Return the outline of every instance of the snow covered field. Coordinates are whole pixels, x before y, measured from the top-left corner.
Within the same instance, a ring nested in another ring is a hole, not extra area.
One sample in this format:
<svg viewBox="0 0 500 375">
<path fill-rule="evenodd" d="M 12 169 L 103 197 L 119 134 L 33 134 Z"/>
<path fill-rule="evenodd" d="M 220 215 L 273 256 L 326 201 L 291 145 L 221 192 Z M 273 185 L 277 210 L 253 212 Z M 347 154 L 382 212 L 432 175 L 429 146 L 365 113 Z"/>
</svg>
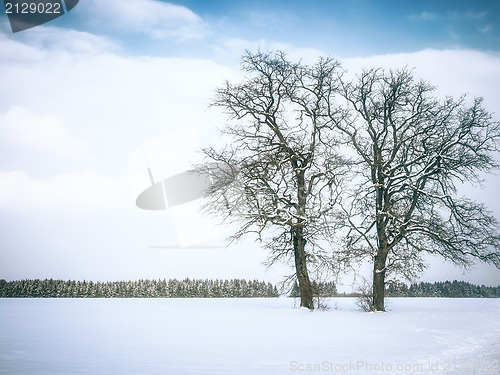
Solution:
<svg viewBox="0 0 500 375">
<path fill-rule="evenodd" d="M 66 375 L 77 374 L 138 374 L 233 374 L 337 374 L 374 373 L 413 374 L 428 373 L 477 374 L 500 373 L 500 299 L 389 299 L 389 313 L 361 313 L 350 298 L 328 298 L 330 310 L 312 312 L 294 307 L 294 299 L 0 299 L 0 374 Z"/>
</svg>

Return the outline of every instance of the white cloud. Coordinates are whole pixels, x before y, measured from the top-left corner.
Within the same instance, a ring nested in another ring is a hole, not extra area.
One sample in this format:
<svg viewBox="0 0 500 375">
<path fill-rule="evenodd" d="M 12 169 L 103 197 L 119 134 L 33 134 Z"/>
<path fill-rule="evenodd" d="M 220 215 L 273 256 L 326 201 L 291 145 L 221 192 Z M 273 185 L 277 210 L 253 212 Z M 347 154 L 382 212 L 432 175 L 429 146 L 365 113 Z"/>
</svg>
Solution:
<svg viewBox="0 0 500 375">
<path fill-rule="evenodd" d="M 113 179 L 96 173 L 92 171 L 69 173 L 45 179 L 32 177 L 23 171 L 0 172 L 0 210 L 11 212 L 33 214 L 44 211 L 49 217 L 55 213 L 63 213 L 76 216 L 86 212 L 92 212 L 96 214 L 103 211 L 115 210 L 119 213 L 132 204 L 128 204 L 128 191 L 127 180 Z"/>
<path fill-rule="evenodd" d="M 462 20 L 471 21 L 480 20 L 485 18 L 489 14 L 485 11 L 476 12 L 468 11 L 463 12 L 455 11 L 449 11 L 443 14 L 436 13 L 436 12 L 423 11 L 419 13 L 411 14 L 408 18 L 414 21 L 431 21 L 444 19 L 454 21 L 464 21 Z"/>
<path fill-rule="evenodd" d="M 424 11 L 422 12 L 417 14 L 413 14 L 409 16 L 410 19 L 414 21 L 431 21 L 435 20 L 439 18 L 439 14 L 431 12 Z"/>
<path fill-rule="evenodd" d="M 24 43 L 7 38 L 6 35 L 0 33 L 0 45 L 3 52 L 0 56 L 0 63 L 10 63 L 12 64 L 18 61 L 40 61 L 45 55 L 44 51 L 40 50 L 40 49 Z"/>
<path fill-rule="evenodd" d="M 201 18 L 186 7 L 164 2 L 153 0 L 87 0 L 79 5 L 88 16 L 91 23 L 122 31 L 139 33 L 143 33 L 155 38 L 173 38 L 183 40 L 197 38 L 202 38 L 206 32 L 206 26 Z"/>
<path fill-rule="evenodd" d="M 45 216 L 55 224 L 59 222 L 66 228 L 80 226 L 79 220 L 64 220 L 69 216 L 73 218 L 80 215 L 101 217 L 104 212 L 112 220 L 104 225 L 116 236 L 127 237 L 112 228 L 114 224 L 126 221 L 138 221 L 133 234 L 147 246 L 158 244 L 176 244 L 175 235 L 165 222 L 169 214 L 142 211 L 136 207 L 128 172 L 128 159 L 133 150 L 152 138 L 186 126 L 196 126 L 203 140 L 216 136 L 214 129 L 221 119 L 216 111 L 207 111 L 207 107 L 216 87 L 238 73 L 208 60 L 142 57 L 125 57 L 104 51 L 85 49 L 66 51 L 63 43 L 46 43 L 43 38 L 25 37 L 22 41 L 14 42 L 6 38 L 0 38 L 0 80 L 2 84 L 0 95 L 0 141 L 11 146 L 2 161 L 4 171 L 0 171 L 0 211 L 8 216 L 19 217 Z M 61 166 L 53 167 L 54 155 L 59 159 L 70 160 Z M 85 34 L 74 34 L 75 44 L 88 39 Z M 95 248 L 91 234 L 84 241 Z M 76 154 L 85 156 L 75 163 L 72 157 Z M 151 236 L 152 227 L 158 228 L 158 234 Z M 59 235 L 55 233 L 44 233 L 45 238 Z M 97 245 L 113 247 L 113 242 Z M 15 59 L 12 54 L 23 50 Z M 36 228 L 26 228 L 28 234 Z M 165 233 L 170 233 L 170 238 L 165 239 Z M 157 242 L 150 238 L 163 238 Z M 177 159 L 168 162 L 176 164 Z"/>
<path fill-rule="evenodd" d="M 84 142 L 70 135 L 69 131 L 64 127 L 62 119 L 56 115 L 37 115 L 33 113 L 28 109 L 16 106 L 12 106 L 9 111 L 4 114 L 0 114 L 0 140 L 14 145 L 20 147 L 28 147 L 35 151 L 39 150 L 50 153 L 58 154 L 58 156 L 66 156 L 83 154 L 85 150 Z"/>
<path fill-rule="evenodd" d="M 163 134 L 187 126 L 195 126 L 208 135 L 222 120 L 218 111 L 207 111 L 208 104 L 213 96 L 215 88 L 237 73 L 232 70 L 208 60 L 142 57 L 125 57 L 105 52 L 67 53 L 59 43 L 46 47 L 0 39 L 0 49 L 3 53 L 0 59 L 0 80 L 2 87 L 0 94 L 0 112 L 4 126 L 10 130 L 0 137 L 12 143 L 36 146 L 40 150 L 45 143 L 46 148 L 61 151 L 65 148 L 72 148 L 75 152 L 82 149 L 75 145 L 80 142 L 93 163 L 88 168 L 114 174 L 126 171 L 128 155 L 144 142 Z M 26 49 L 26 53 L 12 62 L 11 53 L 20 50 L 21 46 Z M 48 131 L 39 135 L 45 125 Z M 41 166 L 40 174 L 45 170 Z"/>
<path fill-rule="evenodd" d="M 495 27 L 489 24 L 481 27 L 478 27 L 478 29 L 481 33 L 486 34 L 487 34 L 495 30 Z"/>
<path fill-rule="evenodd" d="M 437 87 L 437 94 L 442 96 L 449 95 L 457 97 L 468 92 L 471 97 L 478 96 L 484 97 L 487 109 L 492 112 L 498 111 L 497 105 L 500 101 L 500 93 L 497 89 L 500 85 L 500 54 L 468 50 L 436 50 L 426 49 L 418 52 L 372 56 L 364 58 L 351 58 L 342 60 L 344 67 L 354 72 L 358 72 L 363 68 L 373 67 L 396 68 L 409 67 L 414 69 L 416 77 L 426 80 Z"/>
<path fill-rule="evenodd" d="M 226 57 L 224 61 L 240 62 L 242 54 L 247 50 L 251 52 L 256 52 L 259 50 L 263 52 L 274 51 L 283 51 L 287 53 L 289 58 L 294 61 L 301 61 L 307 64 L 313 64 L 317 61 L 319 57 L 327 55 L 324 52 L 313 48 L 297 47 L 287 43 L 282 43 L 264 39 L 256 40 L 248 40 L 236 38 L 228 38 L 221 44 L 214 47 L 215 52 L 219 59 L 222 55 Z"/>
<path fill-rule="evenodd" d="M 6 35 L 0 34 L 0 44 L 3 52 L 0 56 L 0 62 L 5 63 L 15 63 L 30 60 L 34 62 L 43 60 L 49 58 L 48 54 L 60 53 L 76 55 L 94 54 L 110 52 L 119 50 L 119 46 L 109 38 L 104 36 L 98 36 L 90 33 L 68 29 L 42 25 L 35 28 L 29 29 L 15 35 L 15 37 L 8 38 Z"/>
<path fill-rule="evenodd" d="M 483 19 L 489 14 L 485 11 L 467 11 L 461 12 L 455 11 L 451 11 L 447 13 L 447 17 L 454 21 L 469 20 L 479 20 Z"/>
</svg>

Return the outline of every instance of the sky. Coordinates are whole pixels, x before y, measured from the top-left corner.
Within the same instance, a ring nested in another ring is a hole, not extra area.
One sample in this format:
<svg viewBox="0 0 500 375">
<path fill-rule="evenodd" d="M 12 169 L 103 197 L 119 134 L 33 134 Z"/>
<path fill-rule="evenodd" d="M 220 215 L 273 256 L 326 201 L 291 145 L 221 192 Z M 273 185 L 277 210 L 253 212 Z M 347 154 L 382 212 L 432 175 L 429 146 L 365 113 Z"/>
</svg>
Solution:
<svg viewBox="0 0 500 375">
<path fill-rule="evenodd" d="M 243 77 L 238 65 L 245 50 L 284 50 L 293 59 L 312 64 L 320 56 L 336 57 L 353 74 L 364 67 L 412 67 L 416 76 L 437 85 L 437 96 L 483 96 L 486 109 L 498 113 L 500 78 L 500 3 L 488 1 L 380 1 L 360 0 L 328 1 L 235 1 L 83 0 L 69 13 L 41 26 L 13 34 L 2 7 L 0 27 L 0 279 L 48 278 L 106 281 L 148 278 L 246 278 L 278 282 L 293 271 L 286 264 L 267 269 L 263 264 L 267 255 L 251 237 L 226 248 L 223 232 L 197 214 L 195 202 L 165 211 L 138 209 L 135 198 L 151 185 L 148 166 L 155 182 L 186 170 L 200 147 L 217 143 L 217 127 L 224 126 L 225 116 L 208 106 L 215 90 L 226 80 L 237 80 Z M 437 258 L 428 258 L 430 266 L 421 280 L 438 281 L 457 279 L 488 285 L 500 285 L 500 270 L 480 265 L 467 274 Z M 488 176 L 484 186 L 461 186 L 461 191 L 485 203 L 500 220 L 500 203 L 497 198 L 500 176 Z"/>
</svg>

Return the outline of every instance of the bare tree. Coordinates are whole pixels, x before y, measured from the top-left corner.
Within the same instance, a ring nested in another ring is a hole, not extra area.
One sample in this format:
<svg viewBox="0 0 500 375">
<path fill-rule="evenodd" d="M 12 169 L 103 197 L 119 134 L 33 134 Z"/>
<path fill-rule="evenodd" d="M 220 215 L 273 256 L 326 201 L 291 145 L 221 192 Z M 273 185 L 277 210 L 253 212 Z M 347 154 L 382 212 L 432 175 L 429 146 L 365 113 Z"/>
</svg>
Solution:
<svg viewBox="0 0 500 375">
<path fill-rule="evenodd" d="M 332 135 L 331 100 L 337 89 L 336 71 L 339 66 L 335 60 L 321 58 L 314 67 L 290 62 L 283 53 L 267 54 L 259 52 L 254 54 L 247 52 L 243 57 L 242 68 L 248 75 L 244 82 L 233 84 L 228 82 L 218 90 L 213 106 L 223 108 L 231 122 L 221 130 L 222 136 L 229 140 L 222 149 L 206 148 L 207 163 L 198 168 L 209 175 L 213 184 L 207 193 L 206 209 L 227 221 L 238 224 L 239 228 L 231 238 L 236 240 L 249 233 L 255 233 L 270 252 L 270 263 L 283 259 L 294 259 L 295 273 L 300 288 L 301 306 L 313 309 L 313 300 L 308 265 L 319 267 L 327 265 L 331 257 L 331 248 L 323 246 L 334 237 L 331 232 L 335 205 L 339 196 L 340 178 L 346 163 L 335 153 L 336 141 Z"/>
<path fill-rule="evenodd" d="M 481 174 L 498 167 L 495 158 L 499 149 L 500 126 L 483 107 L 481 99 L 477 99 L 467 108 L 465 97 L 455 100 L 450 97 L 441 102 L 431 95 L 434 88 L 425 82 L 415 80 L 411 71 L 404 69 L 397 71 L 369 70 L 362 73 L 353 83 L 343 83 L 342 95 L 346 101 L 347 115 L 338 121 L 338 112 L 332 113 L 331 117 L 357 155 L 358 173 L 353 179 L 355 188 L 343 197 L 344 223 L 350 228 L 345 237 L 344 262 L 369 258 L 373 260 L 373 308 L 379 311 L 384 311 L 384 285 L 386 276 L 392 272 L 401 273 L 409 279 L 423 268 L 422 253 L 438 254 L 456 264 L 468 267 L 477 259 L 500 267 L 500 242 L 498 223 L 484 205 L 458 195 L 456 183 L 481 183 Z"/>
</svg>

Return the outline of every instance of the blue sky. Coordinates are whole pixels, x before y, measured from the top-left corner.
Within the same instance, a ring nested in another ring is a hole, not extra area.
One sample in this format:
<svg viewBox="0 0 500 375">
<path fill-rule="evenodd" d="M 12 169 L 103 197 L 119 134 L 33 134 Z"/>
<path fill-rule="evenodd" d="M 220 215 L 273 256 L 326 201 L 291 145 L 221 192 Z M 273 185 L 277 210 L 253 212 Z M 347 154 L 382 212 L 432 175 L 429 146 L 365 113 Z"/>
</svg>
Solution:
<svg viewBox="0 0 500 375">
<path fill-rule="evenodd" d="M 467 92 L 474 96 L 484 96 L 486 109 L 498 113 L 500 72 L 500 3 L 493 1 L 382 1 L 357 0 L 335 1 L 182 1 L 173 3 L 157 0 L 82 0 L 70 13 L 42 26 L 12 34 L 5 14 L 0 17 L 0 174 L 0 279 L 49 278 L 107 280 L 174 277 L 260 278 L 276 282 L 291 271 L 287 264 L 268 270 L 262 265 L 266 255 L 251 239 L 229 248 L 179 248 L 180 238 L 186 235 L 186 212 L 156 212 L 140 210 L 135 205 L 135 199 L 148 182 L 140 149 L 158 156 L 154 145 L 163 140 L 182 146 L 183 156 L 167 155 L 154 162 L 155 177 L 164 178 L 183 171 L 198 144 L 207 145 L 217 141 L 216 128 L 225 122 L 224 115 L 207 108 L 215 89 L 226 79 L 240 79 L 239 62 L 244 49 L 284 50 L 293 58 L 312 63 L 319 56 L 328 55 L 340 59 L 344 67 L 354 72 L 365 66 L 398 67 L 407 65 L 415 67 L 415 74 L 439 86 L 436 94 L 457 96 Z M 430 259 L 431 266 L 424 278 L 431 281 L 459 278 L 481 283 L 500 284 L 500 271 L 489 268 L 479 268 L 467 275 L 440 260 Z M 488 178 L 484 189 L 464 186 L 463 191 L 486 202 L 500 219 L 499 176 Z M 186 142 L 178 135 L 192 129 L 198 136 Z M 224 246 L 221 238 L 213 240 Z"/>
<path fill-rule="evenodd" d="M 500 6 L 497 2 L 485 1 L 388 1 L 353 0 L 343 1 L 319 1 L 266 1 L 220 2 L 218 6 L 211 7 L 209 2 L 186 1 L 181 3 L 215 23 L 222 21 L 222 25 L 228 28 L 222 31 L 228 31 L 240 38 L 267 38 L 272 37 L 288 43 L 298 43 L 304 46 L 326 50 L 337 51 L 343 58 L 348 54 L 365 56 L 371 54 L 406 52 L 427 48 L 463 47 L 496 50 L 500 47 L 500 31 L 498 27 L 498 16 L 500 12 Z"/>
<path fill-rule="evenodd" d="M 72 28 L 114 38 L 124 49 L 124 53 L 146 54 L 158 56 L 200 56 L 216 58 L 215 46 L 229 39 L 274 41 L 303 48 L 314 48 L 340 58 L 415 51 L 427 48 L 463 48 L 492 51 L 498 51 L 500 47 L 500 3 L 493 1 L 390 1 L 350 0 L 322 1 L 318 0 L 304 1 L 206 1 L 188 0 L 173 3 L 192 12 L 199 20 L 184 20 L 187 28 L 196 29 L 196 35 L 184 38 L 168 37 L 153 37 L 144 30 L 129 28 L 121 24 L 127 19 L 117 14 L 106 13 L 107 19 L 97 14 L 103 10 L 95 9 L 93 1 L 82 2 L 67 16 L 53 21 L 51 25 Z M 139 4 L 135 16 L 132 12 L 126 17 L 140 19 Z M 159 22 L 155 26 L 162 28 Z"/>
</svg>

